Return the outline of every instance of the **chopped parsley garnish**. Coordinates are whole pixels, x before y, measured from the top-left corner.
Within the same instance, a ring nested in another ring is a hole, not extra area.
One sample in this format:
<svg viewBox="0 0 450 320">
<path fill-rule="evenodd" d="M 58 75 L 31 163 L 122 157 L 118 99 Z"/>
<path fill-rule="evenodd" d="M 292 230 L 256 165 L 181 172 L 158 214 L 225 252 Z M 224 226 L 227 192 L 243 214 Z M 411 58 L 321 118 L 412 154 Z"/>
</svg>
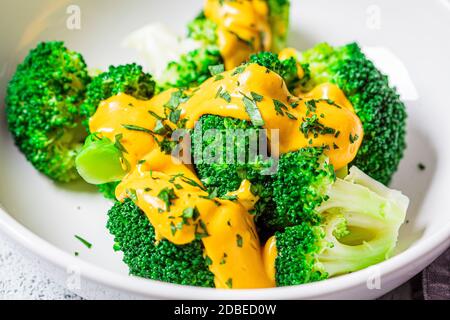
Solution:
<svg viewBox="0 0 450 320">
<path fill-rule="evenodd" d="M 224 79 L 224 76 L 220 74 L 219 74 L 215 76 L 214 81 L 218 81 Z"/>
<path fill-rule="evenodd" d="M 243 96 L 242 100 L 244 104 L 246 111 L 250 118 L 253 125 L 258 126 L 262 126 L 264 125 L 264 121 L 261 114 L 259 109 L 256 104 L 256 102 L 241 92 Z"/>
<path fill-rule="evenodd" d="M 232 288 L 232 278 L 230 278 L 226 281 L 226 285 L 230 288 Z"/>
<path fill-rule="evenodd" d="M 221 265 L 226 264 L 226 258 L 229 256 L 224 252 L 223 256 L 220 262 Z"/>
<path fill-rule="evenodd" d="M 79 235 L 75 235 L 73 236 L 88 248 L 90 249 L 92 246 L 92 244 L 80 236 Z"/>
<path fill-rule="evenodd" d="M 423 171 L 427 168 L 426 167 L 423 163 L 419 163 L 418 166 L 419 170 Z"/>
<path fill-rule="evenodd" d="M 205 255 L 205 262 L 206 266 L 208 266 L 212 265 L 213 261 L 212 260 L 209 256 Z"/>
<path fill-rule="evenodd" d="M 223 72 L 224 72 L 224 64 L 221 64 L 217 65 L 209 66 L 208 68 L 212 76 L 214 76 Z"/>
<path fill-rule="evenodd" d="M 319 122 L 318 116 L 314 114 L 313 116 L 305 118 L 303 118 L 303 121 L 300 127 L 300 131 L 304 134 L 305 138 L 308 138 L 311 133 L 315 139 L 316 138 L 320 135 L 332 134 L 334 135 L 336 131 L 335 129 L 326 126 Z"/>
<path fill-rule="evenodd" d="M 165 118 L 160 116 L 154 112 L 150 110 L 147 112 L 155 118 L 159 120 L 165 120 Z"/>
<path fill-rule="evenodd" d="M 252 91 L 251 94 L 252 97 L 255 102 L 261 102 L 263 100 L 263 96 L 259 94 Z"/>
<path fill-rule="evenodd" d="M 278 115 L 284 116 L 284 111 L 282 110 L 288 110 L 288 109 L 285 104 L 278 100 L 274 99 L 273 98 L 274 107 Z"/>
<path fill-rule="evenodd" d="M 241 248 L 242 248 L 243 244 L 243 239 L 241 235 L 239 234 L 236 235 L 237 246 Z"/>
<path fill-rule="evenodd" d="M 163 124 L 164 123 L 160 120 L 158 120 L 155 125 L 153 132 L 159 135 L 165 135 L 170 129 L 171 128 L 167 128 L 167 126 Z"/>
<path fill-rule="evenodd" d="M 123 137 L 124 136 L 120 133 L 115 135 L 115 142 L 114 144 L 117 149 L 121 152 L 124 153 L 128 153 L 124 146 L 122 145 L 121 140 Z"/>
<path fill-rule="evenodd" d="M 219 97 L 223 99 L 228 103 L 232 102 L 231 101 L 231 96 L 227 91 L 222 88 L 224 87 L 219 87 L 219 88 L 216 94 L 215 98 L 219 98 Z"/>
<path fill-rule="evenodd" d="M 296 117 L 292 114 L 288 112 L 286 112 L 287 117 L 292 120 L 297 120 L 297 117 Z"/>
<path fill-rule="evenodd" d="M 240 74 L 245 71 L 246 66 L 245 68 L 245 66 L 240 66 L 238 67 L 233 71 L 231 75 L 233 76 L 239 74 Z"/>
<path fill-rule="evenodd" d="M 136 131 L 144 132 L 147 133 L 152 134 L 154 133 L 150 130 L 146 128 L 135 125 L 126 124 L 122 124 L 122 128 L 123 127 L 129 130 Z"/>
<path fill-rule="evenodd" d="M 182 217 L 186 219 L 193 219 L 194 221 L 197 220 L 200 214 L 197 208 L 198 207 L 188 207 L 183 210 Z"/>
<path fill-rule="evenodd" d="M 356 134 L 353 136 L 350 132 L 349 136 L 349 140 L 351 144 L 354 144 L 359 138 L 358 134 Z"/>
<path fill-rule="evenodd" d="M 174 188 L 166 188 L 168 187 L 161 189 L 157 196 L 165 203 L 166 207 L 166 211 L 170 211 L 170 208 L 172 200 L 174 200 L 178 198 L 175 193 L 173 189 Z"/>
<path fill-rule="evenodd" d="M 173 110 L 169 115 L 169 119 L 172 123 L 177 124 L 180 119 L 181 111 L 180 109 L 176 109 L 178 110 Z"/>
<path fill-rule="evenodd" d="M 199 240 L 205 237 L 208 237 L 209 235 L 207 231 L 205 223 L 200 219 L 198 224 L 195 225 L 195 237 L 198 241 Z M 202 228 L 201 229 L 201 230 L 198 229 Z"/>
</svg>

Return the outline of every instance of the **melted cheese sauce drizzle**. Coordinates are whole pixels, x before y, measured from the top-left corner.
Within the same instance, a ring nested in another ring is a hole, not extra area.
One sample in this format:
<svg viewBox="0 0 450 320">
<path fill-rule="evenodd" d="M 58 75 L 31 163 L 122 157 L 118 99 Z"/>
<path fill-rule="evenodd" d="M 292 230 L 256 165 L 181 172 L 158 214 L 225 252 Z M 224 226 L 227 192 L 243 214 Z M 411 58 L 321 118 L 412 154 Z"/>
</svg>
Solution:
<svg viewBox="0 0 450 320">
<path fill-rule="evenodd" d="M 272 35 L 269 23 L 269 9 L 266 1 L 260 0 L 205 0 L 204 11 L 206 17 L 217 24 L 217 33 L 220 51 L 225 63 L 225 68 L 229 70 L 239 65 L 243 62 L 247 60 L 250 54 L 262 51 L 269 51 L 272 43 Z"/>
<path fill-rule="evenodd" d="M 133 168 L 116 189 L 118 199 L 129 197 L 145 212 L 155 229 L 158 239 L 166 239 L 176 244 L 185 244 L 200 238 L 204 245 L 204 252 L 211 262 L 209 267 L 215 276 L 215 285 L 219 288 L 258 288 L 275 286 L 274 266 L 276 255 L 275 241 L 269 239 L 265 247 L 261 248 L 253 219 L 249 212 L 258 199 L 250 192 L 250 182 L 244 181 L 238 190 L 229 194 L 236 196 L 237 200 L 206 199 L 209 195 L 200 187 L 200 183 L 191 166 L 183 164 L 162 152 L 152 136 L 148 132 L 126 129 L 131 125 L 150 130 L 154 129 L 156 118 L 148 112 L 164 117 L 166 105 L 176 91 L 168 90 L 148 101 L 140 101 L 124 94 L 119 94 L 101 103 L 97 111 L 90 120 L 90 130 L 107 137 L 113 141 L 120 135 L 120 142 L 127 151 L 124 156 Z M 256 103 L 264 122 L 264 128 L 279 130 L 279 152 L 284 153 L 309 146 L 319 147 L 328 146 L 326 153 L 337 170 L 352 161 L 357 152 L 363 137 L 362 125 L 352 106 L 340 89 L 331 84 L 323 84 L 300 97 L 294 97 L 288 91 L 284 82 L 280 76 L 256 64 L 250 64 L 243 68 L 225 72 L 220 79 L 213 77 L 189 93 L 189 100 L 179 103 L 180 119 L 186 120 L 186 127 L 192 129 L 201 116 L 209 114 L 251 121 L 243 102 L 243 96 L 251 97 L 255 93 L 261 97 Z M 303 123 L 312 117 L 316 118 L 319 129 L 332 128 L 334 132 L 314 135 L 314 131 L 307 134 L 300 129 Z M 175 196 L 170 202 L 170 206 L 158 196 L 163 189 L 172 190 Z M 191 208 L 198 212 L 196 219 L 183 217 L 185 208 Z M 225 98 L 220 93 L 227 92 L 230 98 Z M 272 139 L 270 129 L 267 138 Z"/>
</svg>

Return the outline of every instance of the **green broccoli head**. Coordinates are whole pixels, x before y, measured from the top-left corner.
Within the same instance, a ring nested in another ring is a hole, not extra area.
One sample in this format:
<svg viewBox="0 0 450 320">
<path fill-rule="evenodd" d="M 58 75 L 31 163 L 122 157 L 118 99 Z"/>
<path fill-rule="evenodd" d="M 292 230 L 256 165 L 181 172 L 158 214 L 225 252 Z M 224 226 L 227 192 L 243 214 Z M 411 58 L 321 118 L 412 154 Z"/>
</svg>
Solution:
<svg viewBox="0 0 450 320">
<path fill-rule="evenodd" d="M 202 43 L 206 46 L 212 46 L 218 48 L 217 24 L 211 20 L 207 19 L 202 11 L 195 19 L 188 24 L 188 38 L 198 41 Z"/>
<path fill-rule="evenodd" d="M 101 184 L 97 185 L 98 189 L 99 192 L 107 199 L 112 200 L 116 200 L 115 191 L 116 188 L 120 181 L 115 181 L 117 182 L 113 182 Z"/>
<path fill-rule="evenodd" d="M 211 77 L 210 67 L 224 63 L 218 49 L 212 47 L 210 48 L 200 48 L 181 55 L 177 61 L 173 61 L 169 63 L 159 81 L 160 90 L 162 90 L 173 87 L 180 88 L 186 88 L 200 85 L 210 77 Z"/>
<path fill-rule="evenodd" d="M 94 78 L 87 88 L 86 98 L 81 107 L 81 113 L 84 118 L 84 123 L 87 128 L 89 119 L 95 112 L 100 102 L 120 93 L 125 93 L 141 100 L 148 100 L 153 96 L 155 89 L 155 83 L 151 75 L 143 72 L 142 67 L 134 63 L 130 64 L 117 66 L 110 66 L 108 71 L 102 73 Z"/>
<path fill-rule="evenodd" d="M 275 233 L 276 245 L 278 254 L 275 262 L 276 276 L 276 282 L 278 286 L 296 285 L 320 280 L 337 275 L 356 271 L 385 260 L 390 256 L 396 244 L 399 229 L 404 220 L 409 200 L 399 192 L 388 188 L 371 178 L 355 167 L 351 167 L 349 176 L 344 179 L 337 179 L 327 193 L 329 199 L 323 202 L 316 210 L 321 217 L 320 221 L 316 223 L 303 222 Z"/>
<path fill-rule="evenodd" d="M 270 159 L 265 159 L 260 155 L 256 154 L 250 160 L 250 139 L 254 139 L 258 137 L 260 128 L 255 126 L 248 121 L 211 115 L 204 115 L 197 123 L 192 135 L 193 153 L 202 157 L 194 158 L 196 171 L 204 186 L 211 192 L 216 193 L 219 197 L 223 197 L 228 193 L 238 189 L 243 180 L 249 180 L 252 184 L 251 191 L 260 198 L 255 207 L 255 214 L 259 215 L 272 207 L 271 196 L 271 191 L 268 187 L 270 180 L 270 176 L 262 174 L 264 170 L 269 169 L 272 163 Z M 218 146 L 222 146 L 222 154 L 215 154 Z M 232 159 L 227 159 L 227 152 Z"/>
<path fill-rule="evenodd" d="M 309 69 L 308 65 L 301 65 L 304 71 L 304 75 L 301 79 L 299 76 L 298 69 L 298 64 L 295 58 L 291 58 L 283 60 L 280 60 L 277 54 L 270 52 L 262 52 L 250 56 L 250 63 L 256 63 L 280 75 L 284 79 L 289 90 L 292 90 L 297 87 L 309 81 Z"/>
<path fill-rule="evenodd" d="M 267 212 L 263 218 L 268 226 L 275 228 L 281 228 L 298 224 L 304 221 L 316 223 L 321 219 L 317 212 L 317 208 L 328 198 L 327 191 L 336 179 L 333 166 L 327 163 L 327 159 L 321 148 L 305 148 L 298 151 L 284 154 L 280 157 L 276 174 L 272 178 L 271 187 L 273 191 L 273 201 L 276 203 L 275 210 L 271 212 Z"/>
<path fill-rule="evenodd" d="M 166 240 L 155 241 L 155 230 L 145 215 L 129 198 L 122 203 L 117 201 L 108 213 L 108 218 L 107 227 L 115 239 L 114 250 L 123 252 L 123 260 L 128 265 L 130 274 L 141 277 L 184 285 L 189 285 L 207 287 L 214 287 L 214 275 L 209 271 L 207 263 L 203 256 L 203 249 L 201 241 L 197 240 L 185 245 L 176 245 Z"/>
<path fill-rule="evenodd" d="M 78 174 L 75 168 L 75 159 L 78 149 L 82 144 L 86 135 L 81 125 L 80 105 L 84 98 L 86 87 L 90 81 L 83 57 L 78 53 L 68 50 L 62 42 L 43 42 L 29 52 L 25 59 L 18 67 L 7 87 L 6 106 L 7 122 L 16 144 L 27 159 L 35 168 L 55 181 L 66 182 L 77 178 Z"/>
<path fill-rule="evenodd" d="M 197 41 L 201 47 L 181 55 L 180 58 L 169 63 L 158 82 L 159 86 L 158 90 L 163 90 L 171 87 L 186 88 L 198 86 L 211 76 L 210 67 L 223 64 L 223 59 L 220 53 L 217 31 L 218 27 L 216 23 L 208 19 L 202 11 L 195 19 L 188 24 L 188 38 Z M 269 8 L 269 20 L 272 32 L 273 44 L 271 50 L 277 52 L 286 46 L 286 42 L 289 20 L 289 14 L 290 4 L 288 0 L 267 0 Z M 286 68 L 293 68 L 287 66 L 290 62 L 286 61 Z M 294 76 L 293 72 L 290 76 Z M 293 77 L 292 81 L 296 80 Z"/>
<path fill-rule="evenodd" d="M 365 135 L 357 156 L 351 164 L 356 166 L 375 179 L 385 184 L 389 183 L 394 173 L 397 169 L 406 147 L 405 137 L 406 133 L 406 114 L 405 107 L 395 89 L 389 86 L 388 78 L 380 72 L 355 43 L 340 47 L 334 48 L 324 43 L 304 52 L 300 56 L 300 62 L 309 64 L 311 80 L 304 86 L 304 90 L 308 90 L 314 86 L 326 82 L 332 82 L 339 86 L 353 105 L 357 114 L 362 121 Z"/>
</svg>

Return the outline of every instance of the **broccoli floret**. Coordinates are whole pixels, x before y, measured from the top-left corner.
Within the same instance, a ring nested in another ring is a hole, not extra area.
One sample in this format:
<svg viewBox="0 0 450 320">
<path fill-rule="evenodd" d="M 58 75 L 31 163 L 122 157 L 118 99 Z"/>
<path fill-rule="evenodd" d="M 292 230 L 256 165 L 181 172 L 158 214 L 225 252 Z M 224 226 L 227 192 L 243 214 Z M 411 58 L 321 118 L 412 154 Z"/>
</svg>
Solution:
<svg viewBox="0 0 450 320">
<path fill-rule="evenodd" d="M 105 198 L 111 200 L 115 200 L 116 198 L 115 194 L 115 190 L 120 181 L 115 181 L 117 182 L 106 183 L 97 185 L 98 189 L 99 192 L 102 193 Z"/>
<path fill-rule="evenodd" d="M 269 22 L 271 27 L 272 35 L 272 46 L 271 50 L 274 52 L 278 52 L 286 47 L 287 38 L 289 26 L 290 4 L 290 0 L 267 0 L 269 8 Z"/>
<path fill-rule="evenodd" d="M 309 64 L 311 75 L 311 79 L 303 89 L 307 90 L 318 84 L 326 82 L 332 82 L 339 86 L 353 105 L 356 112 L 363 124 L 364 130 L 364 139 L 356 157 L 350 165 L 355 165 L 375 179 L 387 185 L 390 181 L 403 155 L 406 144 L 405 140 L 406 130 L 406 114 L 405 107 L 395 89 L 389 86 L 388 77 L 382 74 L 364 54 L 356 43 L 351 44 L 341 47 L 334 48 L 325 43 L 304 52 L 300 55 L 300 62 Z"/>
<path fill-rule="evenodd" d="M 159 81 L 159 91 L 172 87 L 183 88 L 194 87 L 199 85 L 209 78 L 211 74 L 209 67 L 217 65 L 223 64 L 223 60 L 220 53 L 218 45 L 217 28 L 217 24 L 206 18 L 202 11 L 195 19 L 188 24 L 188 38 L 199 42 L 201 47 L 183 54 L 175 61 L 169 62 Z"/>
<path fill-rule="evenodd" d="M 217 24 L 214 22 L 206 18 L 204 12 L 201 12 L 195 19 L 188 24 L 188 37 L 194 40 L 202 42 L 206 46 L 212 46 L 218 48 Z"/>
<path fill-rule="evenodd" d="M 277 73 L 284 79 L 289 90 L 292 90 L 300 85 L 301 85 L 309 80 L 309 69 L 308 65 L 302 65 L 302 67 L 305 75 L 301 78 L 299 77 L 297 61 L 294 57 L 284 60 L 280 60 L 277 54 L 270 52 L 262 52 L 257 54 L 251 55 L 249 61 L 252 63 L 256 63 L 273 71 Z"/>
<path fill-rule="evenodd" d="M 195 19 L 188 24 L 188 38 L 196 41 L 200 43 L 200 47 L 194 50 L 181 55 L 180 58 L 175 61 L 170 62 L 159 81 L 159 86 L 158 90 L 163 90 L 172 87 L 185 88 L 198 86 L 211 76 L 209 67 L 222 64 L 224 62 L 219 49 L 219 42 L 217 34 L 217 24 L 207 18 L 202 11 Z M 285 47 L 289 21 L 289 14 L 290 4 L 288 0 L 267 0 L 269 8 L 269 21 L 271 26 L 273 43 L 271 50 L 277 52 Z M 291 62 L 287 61 L 286 66 Z"/>
<path fill-rule="evenodd" d="M 160 84 L 159 91 L 172 87 L 185 88 L 199 85 L 209 78 L 211 74 L 209 67 L 222 64 L 223 62 L 222 58 L 218 49 L 212 48 L 202 48 L 196 49 L 180 56 L 179 60 L 170 62 L 159 80 Z"/>
<path fill-rule="evenodd" d="M 270 180 L 270 176 L 262 174 L 263 170 L 267 170 L 272 165 L 270 159 L 265 159 L 260 155 L 256 154 L 254 159 L 250 159 L 249 148 L 250 138 L 251 134 L 258 138 L 260 128 L 255 126 L 248 121 L 211 115 L 206 115 L 201 117 L 197 123 L 192 135 L 193 153 L 203 155 L 194 161 L 197 173 L 203 184 L 210 192 L 216 192 L 219 197 L 223 197 L 228 193 L 238 189 L 243 180 L 248 179 L 252 184 L 251 191 L 260 198 L 255 207 L 255 214 L 259 215 L 263 212 L 268 210 L 272 207 L 271 196 L 271 191 L 268 187 Z M 221 142 L 216 137 L 223 137 L 222 142 L 222 155 L 209 155 L 206 150 L 212 146 L 212 151 L 217 150 L 216 145 Z M 230 148 L 227 147 L 227 133 L 237 133 L 234 136 L 228 135 L 232 146 L 232 154 L 234 161 L 227 161 L 227 152 L 230 153 Z M 209 131 L 215 133 L 213 136 L 209 136 L 205 133 Z M 201 142 L 201 148 L 195 146 L 197 142 Z M 238 162 L 238 154 L 243 156 Z M 239 133 L 245 134 L 239 137 Z"/>
<path fill-rule="evenodd" d="M 8 85 L 6 100 L 6 112 L 8 125 L 17 146 L 35 168 L 55 181 L 66 182 L 76 179 L 78 175 L 75 166 L 75 156 L 86 135 L 81 125 L 81 119 L 79 105 L 83 101 L 86 89 L 90 79 L 83 57 L 78 53 L 68 50 L 62 42 L 43 42 L 29 52 L 24 61 L 20 64 Z"/>
<path fill-rule="evenodd" d="M 321 148 L 305 148 L 298 151 L 284 154 L 279 158 L 278 169 L 272 180 L 271 187 L 273 191 L 273 201 L 276 203 L 275 210 L 271 212 L 267 212 L 263 219 L 265 220 L 267 225 L 277 229 L 298 224 L 304 221 L 315 223 L 320 222 L 320 217 L 317 213 L 316 209 L 322 202 L 328 198 L 327 191 L 329 187 L 335 181 L 335 175 L 333 166 L 326 163 L 326 158 Z"/>
<path fill-rule="evenodd" d="M 155 89 L 155 83 L 151 75 L 143 72 L 142 67 L 134 63 L 130 64 L 117 66 L 110 66 L 107 72 L 104 72 L 95 77 L 89 85 L 87 89 L 86 98 L 81 107 L 81 113 L 84 118 L 84 124 L 88 129 L 88 123 L 89 119 L 96 111 L 100 102 L 120 93 L 125 93 L 141 100 L 148 100 L 153 96 Z"/>
<path fill-rule="evenodd" d="M 351 167 L 349 176 L 344 179 L 338 179 L 330 185 L 327 194 L 329 198 L 316 208 L 322 219 L 317 223 L 304 222 L 275 233 L 276 245 L 278 254 L 275 263 L 276 273 L 276 282 L 278 286 L 297 285 L 359 270 L 387 259 L 391 255 L 396 243 L 399 229 L 404 220 L 409 200 L 399 192 L 388 188 L 371 178 L 355 167 Z"/>
<path fill-rule="evenodd" d="M 141 100 L 147 100 L 154 96 L 155 88 L 155 83 L 151 75 L 143 72 L 142 67 L 134 63 L 130 64 L 117 66 L 110 66 L 107 72 L 103 72 L 94 78 L 87 88 L 86 98 L 81 107 L 81 113 L 84 119 L 83 123 L 89 131 L 89 119 L 95 112 L 100 102 L 120 93 L 125 93 Z M 99 185 L 99 190 L 106 198 L 111 199 L 116 182 L 109 185 L 105 184 Z M 82 153 L 87 147 L 83 147 Z M 92 150 L 92 146 L 89 146 L 90 150 Z M 111 151 L 115 148 L 111 146 Z"/>
<path fill-rule="evenodd" d="M 176 245 L 166 240 L 155 241 L 155 231 L 144 212 L 139 209 L 129 198 L 122 203 L 117 201 L 108 213 L 108 218 L 107 227 L 115 239 L 114 250 L 123 252 L 123 261 L 128 265 L 130 274 L 141 277 L 179 284 L 207 287 L 214 287 L 214 275 L 209 271 L 207 262 L 203 257 L 203 246 L 200 240 L 196 240 L 186 245 Z"/>
</svg>

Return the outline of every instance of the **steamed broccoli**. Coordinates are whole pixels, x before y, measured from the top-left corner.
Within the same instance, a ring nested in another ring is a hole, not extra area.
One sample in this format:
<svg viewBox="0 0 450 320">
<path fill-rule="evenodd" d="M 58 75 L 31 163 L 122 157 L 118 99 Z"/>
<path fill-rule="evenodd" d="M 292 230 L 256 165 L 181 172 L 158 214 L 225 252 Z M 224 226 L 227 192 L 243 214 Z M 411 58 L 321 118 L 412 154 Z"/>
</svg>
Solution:
<svg viewBox="0 0 450 320">
<path fill-rule="evenodd" d="M 155 88 L 155 83 L 151 75 L 143 72 L 142 67 L 134 63 L 130 64 L 117 66 L 110 66 L 108 70 L 96 76 L 88 86 L 85 100 L 81 106 L 81 113 L 84 118 L 84 123 L 87 128 L 89 119 L 96 111 L 100 102 L 120 93 L 125 93 L 141 100 L 148 100 L 153 96 Z"/>
<path fill-rule="evenodd" d="M 75 168 L 75 157 L 86 135 L 81 125 L 81 119 L 79 106 L 84 98 L 86 87 L 90 81 L 83 57 L 78 53 L 68 50 L 62 42 L 43 42 L 29 52 L 24 61 L 20 64 L 8 85 L 6 99 L 6 110 L 8 126 L 17 146 L 35 168 L 55 181 L 66 182 L 77 178 L 78 174 Z"/>
<path fill-rule="evenodd" d="M 197 86 L 203 82 L 211 76 L 210 67 L 223 64 L 223 59 L 220 53 L 217 32 L 218 27 L 216 23 L 208 19 L 202 11 L 195 19 L 188 24 L 188 38 L 197 41 L 201 47 L 181 55 L 177 61 L 170 62 L 159 81 L 161 90 L 171 87 L 177 87 L 181 88 Z M 285 47 L 289 21 L 289 14 L 290 4 L 288 0 L 266 0 L 269 8 L 269 20 L 271 27 L 273 43 L 271 50 L 277 52 Z"/>
<path fill-rule="evenodd" d="M 389 257 L 396 244 L 399 229 L 404 220 L 409 200 L 399 192 L 388 188 L 371 178 L 354 166 L 345 179 L 336 179 L 327 193 L 329 199 L 322 203 L 316 201 L 321 218 L 317 223 L 302 222 L 275 233 L 276 244 L 278 255 L 275 262 L 276 273 L 276 282 L 278 286 L 295 285 L 324 279 L 333 276 L 359 270 L 382 261 Z"/>
<path fill-rule="evenodd" d="M 302 78 L 299 77 L 298 64 L 295 58 L 291 58 L 283 60 L 279 59 L 278 55 L 271 52 L 262 52 L 250 56 L 250 63 L 256 63 L 273 71 L 279 74 L 285 81 L 288 89 L 292 90 L 297 87 L 309 81 L 309 68 L 307 64 L 301 65 L 304 74 Z"/>
<path fill-rule="evenodd" d="M 219 50 L 213 47 L 209 48 L 199 48 L 182 55 L 180 57 L 178 61 L 173 61 L 168 64 L 163 74 L 159 80 L 161 84 L 159 90 L 163 90 L 172 87 L 182 88 L 198 86 L 211 76 L 211 72 L 209 67 L 222 64 L 223 62 Z"/>
<path fill-rule="evenodd" d="M 258 137 L 260 128 L 253 125 L 248 121 L 211 115 L 205 115 L 200 118 L 192 135 L 193 149 L 194 153 L 199 152 L 203 157 L 195 161 L 195 166 L 197 173 L 203 184 L 210 192 L 216 192 L 219 197 L 226 196 L 227 193 L 238 189 L 243 180 L 249 180 L 252 184 L 251 191 L 260 198 L 255 207 L 255 214 L 259 215 L 263 212 L 271 208 L 271 190 L 267 188 L 269 180 L 269 176 L 262 174 L 262 171 L 268 169 L 272 163 L 269 159 L 265 159 L 260 155 L 255 155 L 255 159 L 249 159 L 249 144 L 251 135 Z M 219 155 L 209 155 L 204 151 L 210 146 L 218 142 L 217 136 L 210 137 L 206 137 L 205 132 L 215 129 L 219 136 L 223 137 L 223 154 Z M 232 145 L 232 149 L 234 162 L 227 161 L 226 151 L 231 151 L 227 146 L 227 132 L 233 132 L 238 133 L 241 129 L 242 136 L 237 135 L 230 137 Z M 195 146 L 197 141 L 201 143 L 201 149 Z M 246 157 L 245 158 L 238 161 L 238 154 Z"/>
<path fill-rule="evenodd" d="M 335 177 L 334 168 L 326 162 L 327 159 L 321 148 L 305 148 L 295 152 L 291 152 L 281 155 L 278 164 L 278 169 L 276 173 L 272 178 L 271 187 L 273 191 L 273 201 L 276 203 L 275 210 L 266 214 L 263 218 L 269 226 L 276 228 L 281 228 L 298 224 L 304 221 L 315 223 L 320 222 L 320 217 L 317 213 L 317 209 L 323 201 L 327 200 L 329 196 L 327 192 L 333 184 Z"/>
<path fill-rule="evenodd" d="M 326 82 L 332 82 L 339 86 L 353 105 L 356 112 L 363 124 L 364 130 L 364 138 L 356 158 L 351 164 L 356 166 L 378 181 L 388 184 L 397 168 L 406 146 L 405 138 L 406 132 L 406 114 L 405 107 L 395 89 L 389 86 L 388 78 L 379 71 L 370 60 L 369 61 L 356 43 L 334 48 L 324 42 L 300 54 L 299 59 L 301 63 L 309 64 L 312 79 L 304 86 L 303 90 L 310 90 L 313 86 Z"/>
<path fill-rule="evenodd" d="M 148 100 L 153 96 L 155 89 L 155 83 L 151 75 L 143 72 L 141 66 L 134 64 L 130 64 L 117 66 L 110 66 L 107 72 L 103 72 L 94 78 L 87 88 L 86 98 L 81 107 L 81 113 L 84 118 L 83 124 L 89 129 L 89 119 L 95 112 L 100 102 L 109 98 L 119 93 L 125 93 L 141 100 Z M 114 190 L 117 183 L 113 182 L 99 185 L 99 190 L 107 199 L 114 199 Z M 109 143 L 103 139 L 103 143 L 100 144 L 111 154 L 118 154 L 119 152 L 110 141 L 108 147 L 104 147 Z M 87 153 L 86 149 L 92 150 L 94 145 L 90 145 L 91 139 L 87 139 L 86 145 L 80 151 L 80 153 Z M 98 145 L 100 142 L 96 142 Z"/>
<path fill-rule="evenodd" d="M 108 218 L 107 227 L 115 239 L 114 250 L 123 252 L 123 260 L 128 265 L 130 274 L 146 278 L 180 284 L 207 287 L 214 287 L 214 275 L 209 271 L 207 263 L 203 256 L 203 246 L 200 240 L 196 240 L 186 245 L 176 245 L 166 240 L 156 241 L 154 229 L 146 216 L 130 199 L 126 199 L 123 203 L 117 202 L 114 205 L 108 212 Z"/>
</svg>

